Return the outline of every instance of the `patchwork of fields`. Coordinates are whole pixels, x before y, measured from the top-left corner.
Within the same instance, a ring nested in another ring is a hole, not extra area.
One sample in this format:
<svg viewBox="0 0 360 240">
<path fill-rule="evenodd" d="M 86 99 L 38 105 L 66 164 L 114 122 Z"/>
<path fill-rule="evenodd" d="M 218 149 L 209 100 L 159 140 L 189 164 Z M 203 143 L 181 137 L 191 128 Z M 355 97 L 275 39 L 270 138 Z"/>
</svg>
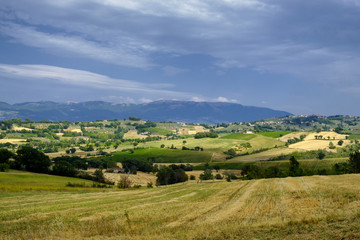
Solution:
<svg viewBox="0 0 360 240">
<path fill-rule="evenodd" d="M 122 191 L 113 189 L 100 192 L 82 191 L 55 191 L 51 190 L 10 192 L 4 190 L 0 192 L 0 239 L 359 239 L 360 215 L 360 174 L 333 176 L 320 176 L 228 182 L 224 181 L 213 181 L 198 183 L 192 182 L 148 189 L 142 189 Z M 52 176 L 47 181 L 52 182 Z"/>
</svg>

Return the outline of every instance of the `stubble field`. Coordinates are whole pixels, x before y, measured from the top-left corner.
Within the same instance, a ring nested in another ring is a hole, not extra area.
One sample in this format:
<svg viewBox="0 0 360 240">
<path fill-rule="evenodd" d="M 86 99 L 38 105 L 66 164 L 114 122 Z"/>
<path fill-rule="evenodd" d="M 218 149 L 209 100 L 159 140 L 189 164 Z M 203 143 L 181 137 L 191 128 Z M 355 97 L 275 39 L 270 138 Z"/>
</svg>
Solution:
<svg viewBox="0 0 360 240">
<path fill-rule="evenodd" d="M 106 190 L 102 192 L 36 191 L 8 192 L 4 191 L 0 192 L 0 239 L 359 239 L 360 215 L 360 174 L 334 176 L 320 176 L 228 182 L 224 181 L 193 182 L 149 189 L 125 190 Z"/>
</svg>

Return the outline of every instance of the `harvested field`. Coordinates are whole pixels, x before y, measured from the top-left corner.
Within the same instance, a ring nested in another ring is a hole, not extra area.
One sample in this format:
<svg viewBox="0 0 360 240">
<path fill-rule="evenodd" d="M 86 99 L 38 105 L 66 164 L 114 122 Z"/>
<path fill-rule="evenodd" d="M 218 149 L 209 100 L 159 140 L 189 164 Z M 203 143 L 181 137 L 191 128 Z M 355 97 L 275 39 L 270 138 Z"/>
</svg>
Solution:
<svg viewBox="0 0 360 240">
<path fill-rule="evenodd" d="M 322 136 L 322 139 L 328 139 L 329 136 L 329 140 L 342 140 L 346 139 L 347 135 L 348 136 L 350 135 L 340 134 L 339 134 L 335 132 L 321 132 L 319 133 L 309 133 L 305 139 L 306 140 L 314 140 L 315 138 L 315 136 Z"/>
<path fill-rule="evenodd" d="M 16 144 L 24 142 L 26 142 L 26 139 L 8 139 L 4 138 L 6 139 L 0 139 L 0 143 L 9 143 Z"/>
<path fill-rule="evenodd" d="M 141 189 L 129 191 L 79 192 L 50 192 L 1 193 L 0 198 L 0 219 L 1 239 L 245 239 L 360 239 L 360 197 L 359 174 L 336 176 L 322 176 L 225 182 L 226 181 L 191 182 L 150 189 Z"/>
<path fill-rule="evenodd" d="M 289 145 L 289 148 L 293 149 L 304 150 L 312 150 L 325 149 L 328 151 L 336 151 L 336 149 L 329 149 L 329 143 L 332 142 L 335 146 L 339 147 L 341 147 L 337 145 L 338 140 L 330 141 L 332 140 L 306 140 L 293 144 Z M 343 140 L 344 142 L 342 146 L 346 146 L 346 145 L 350 144 L 350 140 Z"/>
</svg>

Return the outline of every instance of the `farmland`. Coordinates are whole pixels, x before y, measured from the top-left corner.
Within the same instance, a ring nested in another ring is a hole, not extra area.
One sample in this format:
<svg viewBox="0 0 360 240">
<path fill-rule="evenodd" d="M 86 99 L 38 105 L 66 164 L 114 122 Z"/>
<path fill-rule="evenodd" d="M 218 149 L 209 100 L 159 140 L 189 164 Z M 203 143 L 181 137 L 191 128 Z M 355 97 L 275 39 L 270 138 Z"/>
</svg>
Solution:
<svg viewBox="0 0 360 240">
<path fill-rule="evenodd" d="M 86 191 L 35 191 L 9 192 L 2 190 L 0 194 L 1 239 L 196 239 L 345 239 L 360 239 L 358 230 L 360 226 L 360 189 L 358 184 L 360 176 L 356 174 L 351 175 L 300 177 L 296 178 L 268 179 L 226 182 L 222 181 L 189 182 L 170 186 L 127 191 L 109 190 L 100 192 Z"/>
</svg>

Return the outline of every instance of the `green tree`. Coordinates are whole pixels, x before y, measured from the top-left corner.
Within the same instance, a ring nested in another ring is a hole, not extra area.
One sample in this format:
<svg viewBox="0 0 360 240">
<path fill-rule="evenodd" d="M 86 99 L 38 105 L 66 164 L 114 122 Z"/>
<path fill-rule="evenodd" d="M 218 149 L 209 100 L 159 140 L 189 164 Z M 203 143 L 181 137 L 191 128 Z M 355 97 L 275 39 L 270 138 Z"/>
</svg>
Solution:
<svg viewBox="0 0 360 240">
<path fill-rule="evenodd" d="M 317 155 L 317 158 L 320 160 L 324 159 L 326 155 L 324 151 L 319 151 Z"/>
<path fill-rule="evenodd" d="M 360 152 L 358 151 L 355 152 L 350 154 L 349 163 L 349 171 L 353 173 L 360 173 Z"/>
<path fill-rule="evenodd" d="M 299 163 L 294 156 L 291 156 L 290 160 L 289 158 L 290 163 L 289 170 L 289 175 L 292 176 L 298 176 L 302 175 L 302 169 L 298 166 L 300 165 Z"/>
<path fill-rule="evenodd" d="M 66 161 L 62 160 L 55 163 L 53 167 L 53 174 L 62 176 L 66 176 L 73 177 L 77 172 L 74 166 L 70 163 Z"/>
<path fill-rule="evenodd" d="M 48 172 L 49 168 L 51 164 L 50 158 L 40 151 L 29 146 L 24 146 L 17 151 L 17 155 L 15 158 L 16 166 L 20 169 L 22 165 L 27 171 L 44 173 Z"/>
<path fill-rule="evenodd" d="M 212 170 L 210 169 L 205 169 L 203 173 L 201 174 L 200 175 L 200 179 L 203 180 L 212 180 L 214 177 L 212 173 Z"/>
<path fill-rule="evenodd" d="M 14 155 L 11 151 L 10 151 L 4 148 L 1 148 L 0 151 L 0 163 L 4 163 L 8 164 L 9 163 L 9 159 L 15 156 Z"/>
<path fill-rule="evenodd" d="M 343 140 L 339 140 L 337 144 L 340 146 L 342 146 L 344 142 Z"/>
</svg>

